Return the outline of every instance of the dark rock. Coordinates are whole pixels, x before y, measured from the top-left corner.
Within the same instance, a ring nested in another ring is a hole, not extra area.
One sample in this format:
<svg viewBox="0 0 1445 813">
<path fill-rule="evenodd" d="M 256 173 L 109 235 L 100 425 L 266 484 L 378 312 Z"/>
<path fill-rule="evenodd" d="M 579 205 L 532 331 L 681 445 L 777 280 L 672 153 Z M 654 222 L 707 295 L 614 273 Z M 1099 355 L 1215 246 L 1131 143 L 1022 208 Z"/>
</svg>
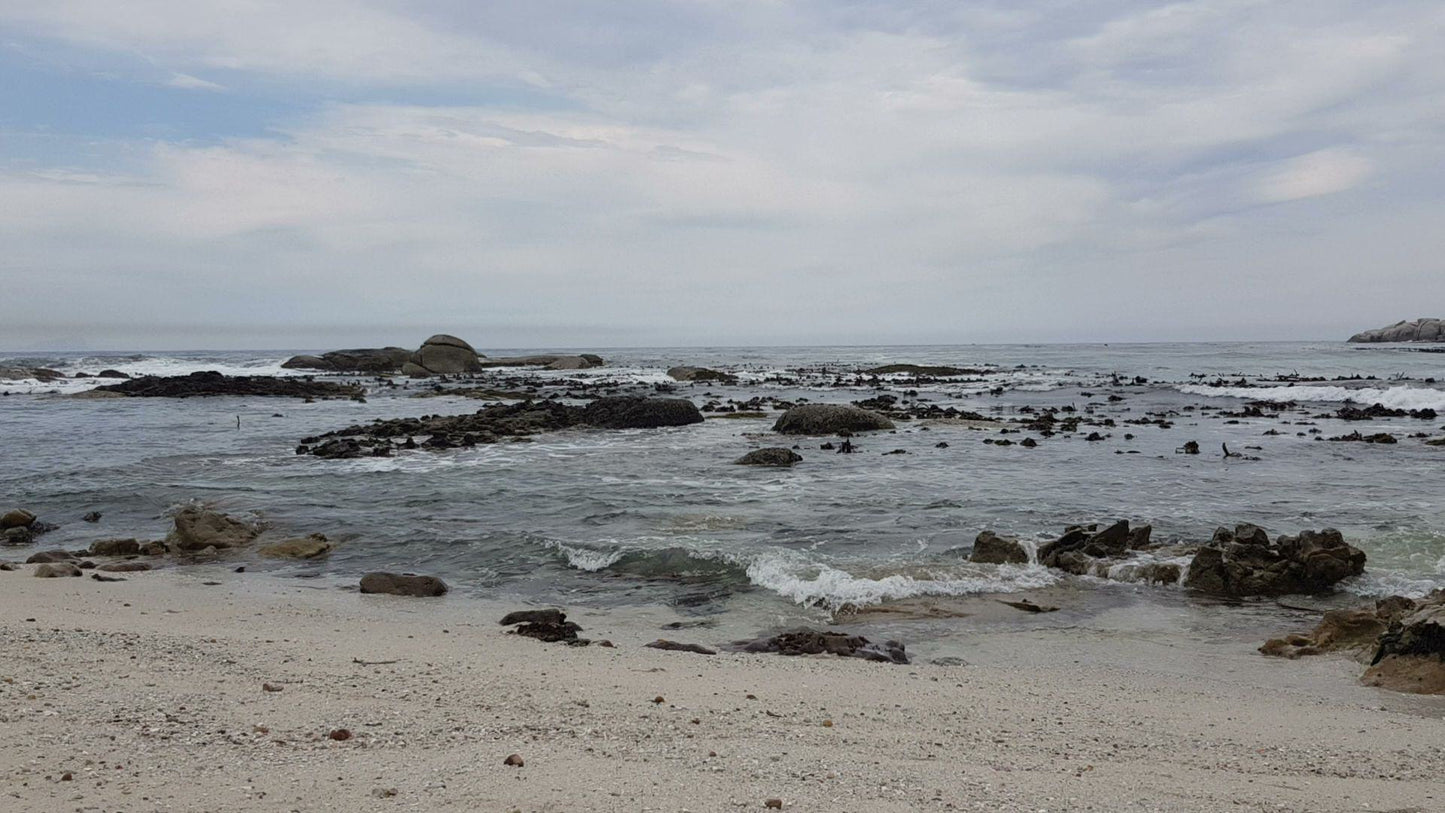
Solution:
<svg viewBox="0 0 1445 813">
<path fill-rule="evenodd" d="M 617 429 L 667 427 L 703 423 L 704 417 L 690 400 L 678 398 L 647 398 L 632 396 L 615 396 L 598 399 L 587 405 L 583 411 L 583 421 L 592 426 Z"/>
<path fill-rule="evenodd" d="M 137 555 L 140 551 L 140 543 L 135 539 L 109 539 L 107 540 L 98 540 L 92 543 L 89 549 L 90 556 L 118 556 Z"/>
<path fill-rule="evenodd" d="M 1429 694 L 1445 694 L 1445 592 L 1437 590 L 1406 615 L 1392 622 L 1386 632 L 1380 635 L 1377 648 L 1370 666 L 1361 679 L 1365 684 L 1405 692 Z"/>
<path fill-rule="evenodd" d="M 604 366 L 604 361 L 601 357 L 591 354 L 579 355 L 538 355 L 518 357 L 487 358 L 480 361 L 479 366 L 485 368 L 514 367 L 538 367 L 551 370 L 579 370 Z"/>
<path fill-rule="evenodd" d="M 887 418 L 870 411 L 852 405 L 809 404 L 794 407 L 783 414 L 773 426 L 773 431 L 785 434 L 799 434 L 816 435 L 893 429 L 896 425 Z"/>
<path fill-rule="evenodd" d="M 320 356 L 308 355 L 295 356 L 283 363 L 285 369 L 312 369 L 330 372 L 382 374 L 399 372 L 403 364 L 410 360 L 413 352 L 402 347 L 387 347 L 338 350 L 325 353 Z"/>
<path fill-rule="evenodd" d="M 167 537 L 167 543 L 172 550 L 187 552 L 200 551 L 210 547 L 224 549 L 237 547 L 250 543 L 261 533 L 263 527 L 257 524 L 245 522 L 215 511 L 189 505 L 177 513 L 174 519 L 174 528 Z"/>
<path fill-rule="evenodd" d="M 77 557 L 71 552 L 64 550 L 57 549 L 46 551 L 36 552 L 26 559 L 26 564 L 50 563 L 57 563 L 74 561 Z"/>
<path fill-rule="evenodd" d="M 132 377 L 129 374 L 112 369 L 105 369 L 96 374 L 96 378 L 121 379 L 129 379 Z"/>
<path fill-rule="evenodd" d="M 276 397 L 348 398 L 365 391 L 358 386 L 308 380 L 300 377 L 226 376 L 216 371 L 201 371 L 182 376 L 164 377 L 150 376 L 128 380 L 122 383 L 97 387 L 93 392 L 114 393 L 129 397 L 168 397 L 177 398 L 223 396 Z"/>
<path fill-rule="evenodd" d="M 1394 436 L 1388 433 L 1377 433 L 1369 435 L 1364 435 L 1357 430 L 1349 434 L 1331 437 L 1327 440 L 1334 442 L 1362 442 L 1370 444 L 1396 444 L 1398 441 Z"/>
<path fill-rule="evenodd" d="M 415 597 L 438 597 L 448 593 L 448 587 L 442 580 L 436 577 L 410 574 L 399 574 L 384 572 L 374 572 L 363 575 L 360 584 L 360 592 L 364 594 L 385 594 Z"/>
<path fill-rule="evenodd" d="M 150 563 L 127 561 L 122 562 L 109 563 L 98 567 L 97 570 L 111 572 L 140 572 L 152 570 Z"/>
<path fill-rule="evenodd" d="M 1128 554 L 1131 535 L 1128 521 L 1119 521 L 1102 531 L 1094 532 L 1078 527 L 1068 529 L 1063 536 L 1040 547 L 1038 551 L 1039 562 L 1047 566 L 1059 568 L 1080 575 L 1092 572 L 1094 559 L 1118 559 Z"/>
<path fill-rule="evenodd" d="M 478 355 L 471 345 L 459 338 L 446 334 L 438 334 L 428 338 L 410 358 L 410 362 L 434 374 L 451 375 L 475 372 L 481 369 Z"/>
<path fill-rule="evenodd" d="M 1263 531 L 1251 525 L 1241 525 L 1232 532 L 1220 528 L 1211 541 L 1197 552 L 1188 570 L 1185 586 L 1206 593 L 1230 596 L 1274 596 L 1295 593 L 1320 593 L 1330 591 L 1340 580 L 1363 573 L 1366 556 L 1362 551 L 1344 542 L 1337 530 L 1305 531 L 1297 536 L 1280 536 L 1272 546 Z"/>
<path fill-rule="evenodd" d="M 949 366 L 934 366 L 903 363 L 879 366 L 862 371 L 871 375 L 906 374 L 916 377 L 937 378 L 955 377 L 969 375 L 973 376 L 988 374 L 987 370 L 960 368 Z"/>
<path fill-rule="evenodd" d="M 296 452 L 330 458 L 350 458 L 376 456 L 379 448 L 389 454 L 395 440 L 405 439 L 399 448 L 415 448 L 419 445 L 435 450 L 482 443 L 495 443 L 501 437 L 521 437 L 578 426 L 583 422 L 583 409 L 550 401 L 524 401 L 516 404 L 498 404 L 485 407 L 472 414 L 391 419 L 353 426 L 302 440 Z M 423 444 L 416 444 L 413 436 L 430 436 Z"/>
<path fill-rule="evenodd" d="M 790 467 L 795 463 L 803 460 L 802 456 L 789 449 L 780 447 L 752 450 L 734 462 L 735 464 L 780 467 Z"/>
<path fill-rule="evenodd" d="M 563 624 L 567 618 L 563 611 L 556 609 L 536 609 L 510 612 L 501 619 L 499 623 L 505 626 L 511 626 L 525 623 L 544 624 Z"/>
<path fill-rule="evenodd" d="M 262 556 L 277 558 L 301 560 L 318 558 L 329 553 L 334 547 L 324 534 L 314 533 L 305 537 L 288 539 L 261 547 L 257 552 Z"/>
<path fill-rule="evenodd" d="M 563 642 L 575 645 L 586 645 L 586 641 L 577 636 L 582 630 L 581 626 L 573 622 L 566 621 L 566 614 L 560 610 L 548 609 L 512 612 L 501 620 L 504 625 L 518 625 L 511 633 L 551 643 Z"/>
<path fill-rule="evenodd" d="M 503 764 L 510 767 L 524 767 L 524 759 L 518 754 L 514 753 L 505 758 Z"/>
<path fill-rule="evenodd" d="M 1258 649 L 1263 654 L 1291 659 L 1327 652 L 1343 651 L 1352 652 L 1362 658 L 1375 654 L 1379 646 L 1379 638 L 1393 625 L 1416 608 L 1417 602 L 1397 595 L 1377 601 L 1371 607 L 1333 610 L 1326 612 L 1316 628 L 1309 635 L 1291 635 L 1281 639 L 1271 639 Z"/>
<path fill-rule="evenodd" d="M 985 530 L 977 536 L 969 560 L 976 563 L 999 564 L 1026 564 L 1030 560 L 1025 547 L 1015 538 L 998 536 L 992 532 Z"/>
<path fill-rule="evenodd" d="M 91 523 L 96 523 L 102 518 L 102 514 L 97 511 L 91 511 L 82 516 L 82 520 Z"/>
<path fill-rule="evenodd" d="M 0 516 L 0 530 L 8 530 L 14 528 L 29 528 L 35 523 L 37 518 L 35 514 L 27 510 L 21 509 L 14 509 Z"/>
<path fill-rule="evenodd" d="M 732 385 L 738 382 L 737 376 L 733 374 L 700 367 L 686 366 L 676 366 L 667 370 L 667 374 L 675 380 L 687 382 L 715 383 Z"/>
<path fill-rule="evenodd" d="M 644 647 L 670 651 L 675 651 L 688 652 L 706 655 L 716 655 L 717 651 L 697 644 L 677 642 L 665 639 L 659 639 L 655 641 L 647 644 Z"/>
<path fill-rule="evenodd" d="M 1026 599 L 1017 601 L 1005 600 L 998 600 L 1000 603 L 1018 610 L 1035 614 L 1055 612 L 1059 610 L 1057 606 L 1040 605 Z"/>
<path fill-rule="evenodd" d="M 756 640 L 735 642 L 735 646 L 746 652 L 766 652 L 792 656 L 797 655 L 831 654 L 843 657 L 854 657 L 868 660 L 901 664 L 909 663 L 904 646 L 896 641 L 887 641 L 880 645 L 871 643 L 866 638 L 837 632 L 805 629 L 800 629 Z"/>
</svg>

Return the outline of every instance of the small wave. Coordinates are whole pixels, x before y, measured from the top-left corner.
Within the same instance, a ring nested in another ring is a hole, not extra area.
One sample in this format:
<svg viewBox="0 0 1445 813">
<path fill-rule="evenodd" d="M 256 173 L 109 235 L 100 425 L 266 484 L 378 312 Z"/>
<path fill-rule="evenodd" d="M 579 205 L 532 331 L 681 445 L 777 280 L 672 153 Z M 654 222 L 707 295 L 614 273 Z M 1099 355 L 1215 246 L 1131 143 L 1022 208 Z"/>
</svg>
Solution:
<svg viewBox="0 0 1445 813">
<path fill-rule="evenodd" d="M 1407 386 L 1354 388 L 1338 386 L 1309 386 L 1235 387 L 1211 387 L 1203 385 L 1181 385 L 1176 388 L 1182 393 L 1214 397 L 1230 397 L 1254 400 L 1322 402 L 1352 402 L 1370 405 L 1377 403 L 1392 409 L 1427 409 L 1445 410 L 1445 391 L 1436 388 Z"/>
<path fill-rule="evenodd" d="M 922 596 L 959 596 L 992 593 L 1006 593 L 1045 587 L 1058 582 L 1058 575 L 1038 566 L 999 566 L 994 573 L 985 573 L 981 567 L 976 574 L 936 572 L 925 577 L 896 573 L 875 578 L 854 575 L 838 568 L 823 564 L 802 567 L 781 557 L 760 556 L 747 566 L 747 577 L 755 584 L 804 606 L 816 606 L 833 609 L 849 606 L 861 607 L 889 601 Z"/>
<path fill-rule="evenodd" d="M 1410 575 L 1395 571 L 1367 571 L 1363 575 L 1340 584 L 1341 588 L 1351 594 L 1367 598 L 1378 598 L 1396 595 L 1418 599 L 1426 596 L 1438 589 L 1445 588 L 1445 578 L 1433 578 Z"/>
</svg>

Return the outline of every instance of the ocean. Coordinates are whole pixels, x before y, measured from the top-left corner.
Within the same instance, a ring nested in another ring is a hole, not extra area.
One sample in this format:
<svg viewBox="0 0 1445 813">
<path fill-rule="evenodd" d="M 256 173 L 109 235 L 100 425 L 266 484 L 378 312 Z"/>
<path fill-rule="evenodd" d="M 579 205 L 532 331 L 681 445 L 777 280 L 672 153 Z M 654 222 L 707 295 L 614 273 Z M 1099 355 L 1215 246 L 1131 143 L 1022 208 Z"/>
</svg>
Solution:
<svg viewBox="0 0 1445 813">
<path fill-rule="evenodd" d="M 1128 605 L 1183 626 L 1203 610 L 1180 587 L 1139 584 L 1121 567 L 1112 579 L 1070 576 L 1035 564 L 993 566 L 965 560 L 976 534 L 986 529 L 1037 544 L 1056 537 L 1069 525 L 1127 520 L 1153 524 L 1155 539 L 1202 542 L 1218 527 L 1252 522 L 1276 534 L 1333 526 L 1369 556 L 1365 575 L 1342 585 L 1341 602 L 1393 594 L 1419 596 L 1445 586 L 1445 448 L 1424 441 L 1445 435 L 1445 418 L 1391 417 L 1347 423 L 1334 415 L 1345 404 L 1445 412 L 1445 355 L 1420 346 L 1318 343 L 620 349 L 601 352 L 608 365 L 581 371 L 496 371 L 483 374 L 565 391 L 569 384 L 671 391 L 700 405 L 764 396 L 838 404 L 888 395 L 1015 421 L 1052 406 L 1086 418 L 1079 432 L 1046 438 L 958 421 L 903 421 L 895 432 L 855 437 L 855 455 L 819 449 L 829 438 L 784 438 L 769 432 L 773 420 L 711 418 L 700 425 L 654 430 L 571 430 L 511 443 L 356 460 L 326 460 L 294 453 L 301 438 L 373 419 L 475 411 L 489 403 L 448 394 L 425 398 L 430 382 L 370 387 L 366 401 L 247 398 L 83 399 L 67 398 L 104 380 L 0 380 L 0 508 L 25 507 L 58 526 L 38 547 L 82 548 L 97 538 L 162 538 L 174 508 L 195 501 L 262 518 L 285 537 L 324 532 L 338 547 L 322 562 L 268 563 L 239 555 L 250 572 L 330 589 L 351 587 L 368 570 L 403 570 L 441 575 L 457 595 L 605 611 L 661 607 L 679 617 L 741 630 L 852 619 L 885 634 L 939 639 L 971 623 L 950 602 L 1009 593 L 1061 597 L 1067 612 L 1026 623 L 1077 623 Z M 235 375 L 298 375 L 280 365 L 292 352 L 231 352 L 4 354 L 0 366 L 164 376 L 209 369 Z M 860 377 L 856 372 L 892 362 L 979 368 L 986 373 L 916 385 L 904 376 Z M 733 461 L 752 448 L 795 444 L 804 461 L 788 470 L 736 466 Z M 683 363 L 737 374 L 732 385 L 673 382 L 665 370 Z M 1329 442 L 1354 431 L 1393 434 L 1399 443 Z M 1249 414 L 1247 404 L 1262 401 L 1295 403 L 1277 416 Z M 1035 449 L 984 441 L 1038 437 Z M 525 348 L 483 352 L 499 356 L 540 352 Z M 1198 442 L 1200 455 L 1179 453 L 1187 441 Z"/>
</svg>

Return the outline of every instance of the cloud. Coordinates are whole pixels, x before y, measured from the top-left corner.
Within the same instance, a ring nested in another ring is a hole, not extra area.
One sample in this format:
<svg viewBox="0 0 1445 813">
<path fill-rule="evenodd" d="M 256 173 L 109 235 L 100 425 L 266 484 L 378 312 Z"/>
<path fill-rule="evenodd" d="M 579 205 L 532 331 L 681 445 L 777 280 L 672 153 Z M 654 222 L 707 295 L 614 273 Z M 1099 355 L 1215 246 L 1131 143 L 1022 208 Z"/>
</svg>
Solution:
<svg viewBox="0 0 1445 813">
<path fill-rule="evenodd" d="M 1345 150 L 1328 149 L 1317 151 L 1285 161 L 1279 168 L 1269 173 L 1259 181 L 1257 193 L 1261 201 L 1277 203 L 1334 194 L 1353 188 L 1369 177 L 1373 168 L 1372 162 L 1366 158 Z"/>
<path fill-rule="evenodd" d="M 165 83 L 168 87 L 183 89 L 189 89 L 215 91 L 225 91 L 224 86 L 188 74 L 176 73 Z"/>
</svg>

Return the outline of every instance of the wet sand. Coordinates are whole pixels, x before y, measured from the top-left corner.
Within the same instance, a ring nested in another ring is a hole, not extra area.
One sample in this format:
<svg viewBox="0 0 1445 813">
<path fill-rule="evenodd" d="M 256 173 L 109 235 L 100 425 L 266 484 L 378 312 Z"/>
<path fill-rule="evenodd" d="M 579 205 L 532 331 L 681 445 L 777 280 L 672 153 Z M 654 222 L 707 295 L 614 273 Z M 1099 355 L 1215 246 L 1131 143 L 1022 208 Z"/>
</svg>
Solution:
<svg viewBox="0 0 1445 813">
<path fill-rule="evenodd" d="M 611 639 L 617 648 L 572 648 L 509 636 L 496 622 L 508 605 L 450 597 L 434 600 L 368 596 L 257 576 L 220 576 L 201 570 L 128 574 L 124 583 L 32 578 L 24 568 L 0 575 L 0 768 L 3 810 L 762 810 L 774 798 L 787 810 L 1150 810 L 1423 811 L 1445 809 L 1445 700 L 1393 694 L 1356 685 L 1359 665 L 1338 656 L 1290 662 L 1262 658 L 1240 634 L 1196 639 L 1152 634 L 1136 614 L 1111 624 L 1106 611 L 1087 624 L 981 626 L 956 644 L 966 666 L 895 666 L 823 657 L 671 653 L 641 648 L 657 636 L 714 644 L 720 630 L 659 631 L 666 611 L 572 613 L 593 640 Z M 514 752 L 523 767 L 502 764 Z"/>
</svg>

